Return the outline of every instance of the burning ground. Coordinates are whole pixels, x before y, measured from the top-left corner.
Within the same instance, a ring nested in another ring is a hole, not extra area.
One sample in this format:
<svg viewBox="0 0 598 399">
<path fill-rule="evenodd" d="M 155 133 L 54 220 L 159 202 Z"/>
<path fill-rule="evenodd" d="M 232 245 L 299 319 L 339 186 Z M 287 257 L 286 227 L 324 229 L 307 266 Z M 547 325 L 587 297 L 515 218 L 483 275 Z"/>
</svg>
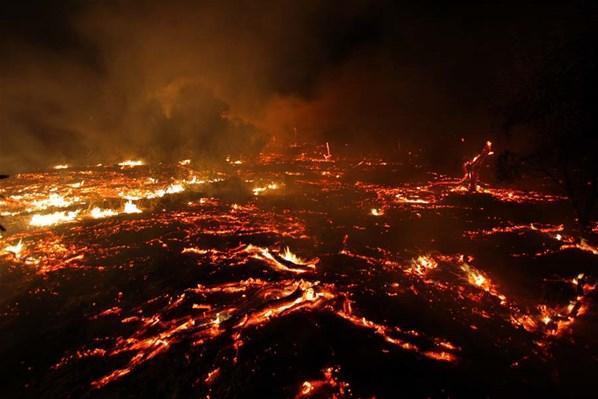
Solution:
<svg viewBox="0 0 598 399">
<path fill-rule="evenodd" d="M 64 397 L 163 396 L 174 397 L 394 397 L 497 396 L 533 394 L 583 395 L 591 386 L 596 363 L 595 269 L 598 265 L 598 247 L 569 233 L 566 199 L 553 193 L 485 186 L 475 195 L 458 185 L 460 180 L 422 170 L 416 166 L 375 159 L 341 159 L 319 155 L 326 150 L 297 147 L 292 155 L 266 152 L 258 160 L 230 159 L 209 171 L 195 168 L 191 159 L 172 164 L 151 164 L 132 160 L 113 165 L 83 167 L 60 165 L 45 173 L 24 173 L 2 182 L 2 216 L 9 233 L 1 239 L 0 296 L 2 343 L 3 396 Z"/>
</svg>

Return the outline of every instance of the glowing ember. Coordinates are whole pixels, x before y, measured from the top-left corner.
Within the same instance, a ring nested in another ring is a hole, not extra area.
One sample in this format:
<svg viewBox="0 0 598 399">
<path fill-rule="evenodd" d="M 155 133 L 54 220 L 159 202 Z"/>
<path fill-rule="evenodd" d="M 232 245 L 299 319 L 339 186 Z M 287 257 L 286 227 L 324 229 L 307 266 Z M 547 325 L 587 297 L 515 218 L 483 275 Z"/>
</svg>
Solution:
<svg viewBox="0 0 598 399">
<path fill-rule="evenodd" d="M 287 249 L 282 256 L 278 256 L 266 248 L 257 247 L 249 244 L 244 250 L 246 252 L 252 255 L 254 258 L 265 261 L 269 266 L 276 270 L 289 272 L 299 274 L 305 273 L 310 269 L 315 269 L 315 261 L 307 262 L 298 258 Z M 287 265 L 282 262 L 283 259 L 291 263 L 293 265 Z M 301 266 L 306 268 L 299 268 L 293 266 Z"/>
<path fill-rule="evenodd" d="M 420 256 L 411 262 L 411 267 L 406 272 L 411 273 L 421 276 L 425 276 L 429 272 L 437 268 L 438 264 L 434 258 L 430 256 Z"/>
<path fill-rule="evenodd" d="M 235 165 L 239 165 L 243 164 L 243 161 L 241 160 L 232 160 L 231 157 L 226 157 L 225 161 L 230 164 Z"/>
<path fill-rule="evenodd" d="M 431 202 L 430 201 L 423 199 L 419 198 L 407 197 L 401 194 L 396 194 L 395 198 L 398 202 L 402 203 L 413 204 L 428 204 Z"/>
<path fill-rule="evenodd" d="M 293 397 L 296 399 L 318 397 L 327 397 L 339 399 L 351 395 L 350 385 L 347 383 L 338 379 L 337 375 L 338 375 L 341 369 L 330 367 L 322 370 L 322 379 L 305 381 L 302 383 L 298 393 Z"/>
<path fill-rule="evenodd" d="M 275 190 L 279 189 L 279 185 L 276 183 L 271 183 L 265 186 L 252 188 L 254 189 L 252 191 L 256 196 L 269 190 Z"/>
<path fill-rule="evenodd" d="M 384 211 L 381 209 L 376 208 L 372 208 L 370 211 L 371 215 L 376 216 L 382 216 L 384 215 Z"/>
<path fill-rule="evenodd" d="M 577 243 L 567 244 L 563 244 L 561 247 L 562 250 L 567 249 L 573 248 L 590 253 L 594 255 L 598 255 L 598 246 L 589 244 L 586 240 L 582 239 Z"/>
<path fill-rule="evenodd" d="M 526 295 L 508 294 L 527 286 L 517 276 L 529 272 L 519 266 L 557 252 L 561 257 L 598 255 L 594 242 L 583 240 L 569 232 L 569 227 L 548 217 L 532 221 L 518 210 L 559 205 L 562 198 L 551 194 L 485 186 L 473 195 L 455 179 L 435 174 L 429 180 L 400 184 L 393 178 L 383 185 L 381 176 L 398 165 L 379 159 L 344 160 L 339 156 L 323 161 L 321 147 L 301 155 L 264 154 L 258 162 L 231 163 L 208 173 L 193 171 L 187 162 L 156 166 L 151 171 L 131 165 L 19 175 L 2 186 L 2 210 L 9 233 L 2 245 L 3 274 L 15 287 L 31 287 L 3 311 L 6 318 L 23 318 L 34 313 L 29 306 L 61 305 L 80 300 L 86 305 L 65 305 L 55 328 L 77 322 L 90 327 L 80 343 L 47 348 L 56 363 L 44 365 L 52 376 L 77 375 L 77 394 L 85 388 L 102 395 L 139 378 L 154 366 L 165 367 L 180 361 L 198 371 L 188 385 L 202 397 L 219 394 L 239 368 L 281 357 L 296 356 L 293 331 L 308 331 L 318 348 L 333 347 L 338 356 L 321 353 L 323 365 L 343 360 L 339 366 L 323 368 L 304 363 L 291 383 L 285 382 L 291 397 L 351 397 L 350 385 L 340 370 L 346 363 L 354 370 L 353 348 L 344 348 L 343 339 L 329 341 L 327 336 L 355 338 L 379 368 L 394 359 L 453 370 L 456 377 L 480 360 L 472 356 L 472 341 L 486 348 L 505 348 L 498 356 L 520 365 L 523 359 L 542 365 L 557 341 L 575 336 L 578 323 L 593 307 L 594 275 L 573 271 L 576 265 L 573 260 L 562 274 L 541 279 L 531 274 L 524 276 L 547 292 L 557 285 L 558 299 L 546 299 L 533 290 Z M 80 282 L 93 297 L 70 295 L 70 281 Z M 258 353 L 258 359 L 247 359 L 247 353 Z"/>
</svg>

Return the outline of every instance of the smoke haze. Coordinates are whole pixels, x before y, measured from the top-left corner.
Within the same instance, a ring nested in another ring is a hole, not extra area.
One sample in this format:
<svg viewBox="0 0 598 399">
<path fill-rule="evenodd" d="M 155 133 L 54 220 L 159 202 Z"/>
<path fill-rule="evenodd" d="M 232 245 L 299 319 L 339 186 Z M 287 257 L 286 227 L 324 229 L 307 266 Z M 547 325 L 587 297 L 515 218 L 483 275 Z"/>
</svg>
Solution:
<svg viewBox="0 0 598 399">
<path fill-rule="evenodd" d="M 0 6 L 2 22 L 0 45 L 0 170 L 9 171 L 44 168 L 57 163 L 90 163 L 115 161 L 133 157 L 162 160 L 177 160 L 190 157 L 208 160 L 257 153 L 269 140 L 290 141 L 296 137 L 345 144 L 358 151 L 383 151 L 393 153 L 423 148 L 431 159 L 447 153 L 446 149 L 459 145 L 462 136 L 475 150 L 486 137 L 494 134 L 497 125 L 494 109 L 533 68 L 535 60 L 563 40 L 563 35 L 590 23 L 587 5 L 518 6 L 514 4 L 424 8 L 385 2 L 348 1 L 196 2 L 180 1 L 112 1 L 12 2 Z"/>
</svg>

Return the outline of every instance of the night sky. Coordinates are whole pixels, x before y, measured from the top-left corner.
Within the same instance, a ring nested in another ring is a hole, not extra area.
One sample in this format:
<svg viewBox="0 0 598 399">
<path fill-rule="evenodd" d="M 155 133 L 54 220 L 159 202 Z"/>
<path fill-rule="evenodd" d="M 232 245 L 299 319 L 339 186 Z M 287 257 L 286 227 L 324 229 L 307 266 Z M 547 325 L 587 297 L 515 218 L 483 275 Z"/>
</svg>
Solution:
<svg viewBox="0 0 598 399">
<path fill-rule="evenodd" d="M 488 138 L 501 140 L 501 109 L 523 87 L 543 61 L 564 44 L 595 31 L 597 12 L 593 2 L 453 4 L 440 6 L 358 1 L 204 2 L 178 1 L 70 1 L 7 1 L 0 5 L 0 169 L 5 172 L 42 168 L 61 162 L 88 163 L 138 156 L 148 159 L 175 160 L 184 158 L 221 159 L 227 154 L 251 156 L 273 138 L 278 142 L 292 142 L 297 137 L 317 143 L 330 141 L 335 147 L 356 153 L 381 152 L 390 157 L 400 157 L 410 151 L 420 151 L 423 159 L 441 164 L 475 151 Z"/>
</svg>

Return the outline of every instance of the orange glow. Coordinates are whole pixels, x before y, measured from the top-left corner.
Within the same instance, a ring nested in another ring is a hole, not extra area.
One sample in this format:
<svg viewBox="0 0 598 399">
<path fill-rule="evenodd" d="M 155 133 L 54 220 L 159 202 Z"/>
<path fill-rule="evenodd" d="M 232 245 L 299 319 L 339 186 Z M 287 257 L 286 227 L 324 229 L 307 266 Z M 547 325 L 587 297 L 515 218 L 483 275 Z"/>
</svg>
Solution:
<svg viewBox="0 0 598 399">
<path fill-rule="evenodd" d="M 127 214 L 135 214 L 142 213 L 142 212 L 137 206 L 137 205 L 130 200 L 129 200 L 125 203 L 123 212 Z"/>
<path fill-rule="evenodd" d="M 145 165 L 145 162 L 141 160 L 128 160 L 118 163 L 118 166 L 120 166 L 124 168 L 127 167 L 131 168 L 132 167 L 136 167 Z"/>
<path fill-rule="evenodd" d="M 376 208 L 372 208 L 370 211 L 370 214 L 374 216 L 382 216 L 384 215 L 384 211 L 381 209 Z"/>
<path fill-rule="evenodd" d="M 379 354 L 407 352 L 418 361 L 458 368 L 469 363 L 471 339 L 493 339 L 493 328 L 500 328 L 501 340 L 488 342 L 498 347 L 514 342 L 514 352 L 529 357 L 550 354 L 552 344 L 571 335 L 592 306 L 593 276 L 572 269 L 550 282 L 564 287 L 561 301 L 546 301 L 535 292 L 518 296 L 520 288 L 501 267 L 503 261 L 541 257 L 553 253 L 583 252 L 585 257 L 598 255 L 598 249 L 552 219 L 510 219 L 507 214 L 480 209 L 476 200 L 504 207 L 558 205 L 564 198 L 553 194 L 486 186 L 473 195 L 455 179 L 438 174 L 417 183 L 380 183 L 378 172 L 398 165 L 382 159 L 344 160 L 337 154 L 328 162 L 322 159 L 323 144 L 312 150 L 286 156 L 266 153 L 259 160 L 233 161 L 209 171 L 194 170 L 189 160 L 144 169 L 136 160 L 108 167 L 25 174 L 3 181 L 1 209 L 8 235 L 2 238 L 0 258 L 7 269 L 49 281 L 62 274 L 89 275 L 122 270 L 146 274 L 145 265 L 164 261 L 168 272 L 201 277 L 151 295 L 130 307 L 130 292 L 113 294 L 84 315 L 90 324 L 102 318 L 118 332 L 103 333 L 57 358 L 55 368 L 76 367 L 82 359 L 93 358 L 106 364 L 86 382 L 96 390 L 178 354 L 205 353 L 205 366 L 196 372 L 197 385 L 212 390 L 230 376 L 230 368 L 243 359 L 245 345 L 251 345 L 255 332 L 291 316 L 311 327 L 322 315 L 340 329 L 358 335 Z M 291 388 L 296 397 L 338 396 L 351 391 L 339 366 L 327 366 L 319 372 L 296 376 Z M 463 223 L 433 223 L 443 215 L 474 215 Z M 430 323 L 421 323 L 410 311 L 430 313 Z M 502 257 L 494 259 L 480 249 L 497 248 Z M 508 242 L 520 243 L 529 236 L 530 246 L 496 245 Z M 442 229 L 456 229 L 448 241 Z M 445 328 L 438 328 L 438 321 L 452 323 Z M 366 179 L 364 171 L 370 171 L 376 178 Z"/>
<path fill-rule="evenodd" d="M 95 207 L 91 210 L 90 214 L 92 218 L 97 219 L 111 217 L 119 214 L 118 213 L 118 212 L 114 210 L 110 209 L 103 209 L 96 207 Z"/>
<path fill-rule="evenodd" d="M 55 225 L 74 221 L 78 215 L 80 211 L 72 211 L 68 212 L 61 211 L 48 214 L 37 214 L 33 215 L 30 221 L 30 225 L 34 226 L 38 226 L 42 227 Z"/>
<path fill-rule="evenodd" d="M 20 240 L 17 244 L 11 245 L 6 246 L 3 250 L 6 254 L 7 253 L 13 254 L 16 259 L 20 259 L 22 253 L 24 248 L 24 243 L 23 245 L 22 240 Z"/>
</svg>

